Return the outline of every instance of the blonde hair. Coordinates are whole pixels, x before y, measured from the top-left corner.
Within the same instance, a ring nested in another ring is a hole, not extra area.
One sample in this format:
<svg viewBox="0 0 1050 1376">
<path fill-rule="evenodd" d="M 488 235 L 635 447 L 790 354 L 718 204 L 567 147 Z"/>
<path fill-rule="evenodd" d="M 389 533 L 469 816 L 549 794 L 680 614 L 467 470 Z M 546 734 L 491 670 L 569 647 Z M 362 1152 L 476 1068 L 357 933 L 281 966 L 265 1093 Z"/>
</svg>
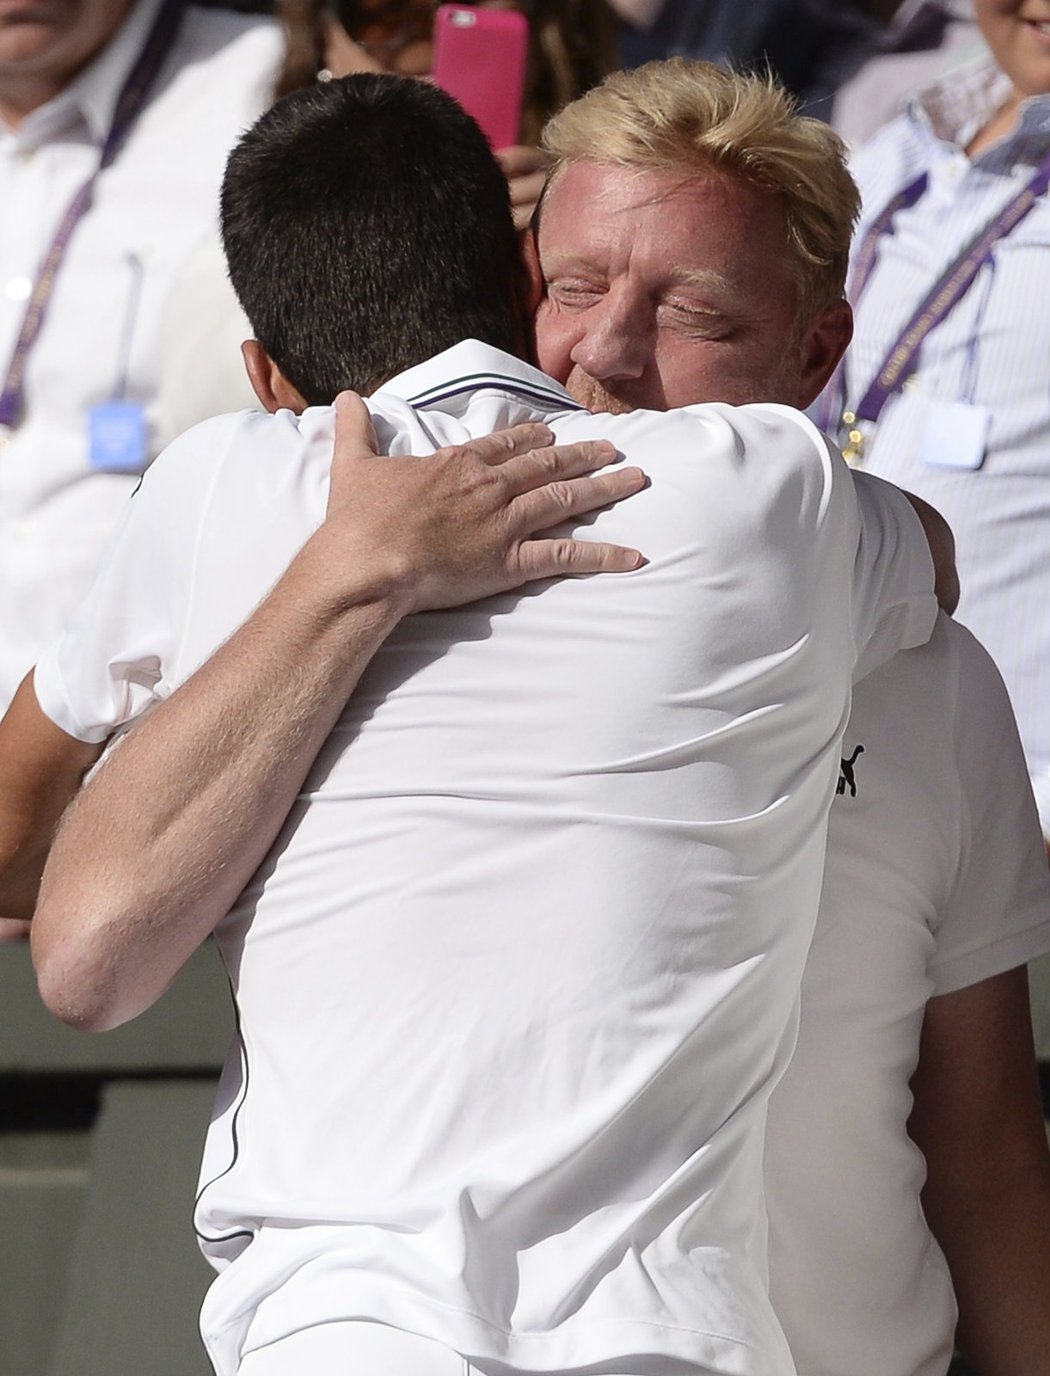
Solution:
<svg viewBox="0 0 1050 1376">
<path fill-rule="evenodd" d="M 544 130 L 543 144 L 554 160 L 547 188 L 553 187 L 568 163 L 583 160 L 648 170 L 719 171 L 774 192 L 786 214 L 789 254 L 799 288 L 800 316 L 805 316 L 843 299 L 851 236 L 859 209 L 859 193 L 846 165 L 844 143 L 825 123 L 798 114 L 792 97 L 770 77 L 734 72 L 707 62 L 674 58 L 615 73 L 553 117 Z"/>
</svg>

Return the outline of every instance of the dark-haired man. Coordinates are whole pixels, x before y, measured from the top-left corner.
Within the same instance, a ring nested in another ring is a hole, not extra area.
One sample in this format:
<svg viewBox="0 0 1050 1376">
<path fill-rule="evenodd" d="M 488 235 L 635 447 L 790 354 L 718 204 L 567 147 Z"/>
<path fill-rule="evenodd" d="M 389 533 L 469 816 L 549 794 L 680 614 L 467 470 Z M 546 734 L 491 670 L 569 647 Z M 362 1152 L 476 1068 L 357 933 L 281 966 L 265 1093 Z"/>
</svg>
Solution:
<svg viewBox="0 0 1050 1376">
<path fill-rule="evenodd" d="M 274 416 L 226 418 L 188 437 L 149 475 L 101 582 L 35 684 L 47 712 L 90 743 L 153 704 L 152 763 L 172 787 L 121 828 L 121 874 L 84 865 L 74 885 L 62 862 L 150 737 L 134 732 L 74 809 L 37 914 L 34 946 L 44 998 L 72 1023 L 106 1027 L 148 1005 L 213 926 L 233 973 L 242 1018 L 207 1147 L 197 1225 L 221 1272 L 205 1308 L 209 1349 L 220 1373 L 548 1370 L 642 1376 L 791 1372 L 791 1360 L 764 1292 L 760 1195 L 764 1101 L 788 1051 L 795 990 L 819 892 L 823 828 L 856 654 L 870 666 L 929 632 L 933 613 L 928 552 L 904 498 L 871 484 L 860 491 L 803 417 L 781 405 L 591 418 L 543 375 L 487 342 L 456 343 L 469 311 L 496 311 L 480 328 L 520 330 L 521 307 L 504 281 L 489 301 L 487 253 L 505 262 L 513 236 L 505 202 L 495 230 L 462 223 L 462 205 L 500 177 L 475 130 L 432 88 L 373 79 L 306 93 L 263 119 L 232 159 L 224 206 L 233 278 L 269 265 L 273 318 L 256 308 L 252 377 Z M 512 421 L 550 417 L 559 440 L 601 433 L 646 467 L 652 485 L 593 522 L 599 538 L 642 546 L 650 562 L 636 577 L 553 583 L 528 595 L 415 618 L 421 579 L 384 550 L 382 506 L 357 531 L 352 575 L 337 544 L 351 494 L 331 462 L 332 412 L 306 404 L 343 382 L 380 387 L 370 404 L 381 449 L 419 454 Z M 352 371 L 332 382 L 294 341 L 302 306 L 302 282 L 342 272 L 347 334 L 317 314 Z M 849 315 L 827 300 L 791 344 L 813 386 L 836 364 Z M 772 243 L 776 199 L 712 174 L 698 199 L 741 214 Z M 180 843 L 205 818 L 218 844 L 197 868 Z M 193 675 L 170 709 L 193 720 L 193 745 L 165 732 L 169 690 Z M 164 573 L 129 599 L 125 571 L 147 553 Z M 413 294 L 428 311 L 406 315 L 408 343 L 387 322 Z M 278 190 L 301 218 L 295 236 L 273 211 Z M 207 458 L 212 483 L 202 501 L 192 476 Z M 291 807 L 278 843 L 237 902 Z M 290 279 L 273 248 L 292 243 Z M 878 542 L 901 547 L 875 566 Z"/>
</svg>

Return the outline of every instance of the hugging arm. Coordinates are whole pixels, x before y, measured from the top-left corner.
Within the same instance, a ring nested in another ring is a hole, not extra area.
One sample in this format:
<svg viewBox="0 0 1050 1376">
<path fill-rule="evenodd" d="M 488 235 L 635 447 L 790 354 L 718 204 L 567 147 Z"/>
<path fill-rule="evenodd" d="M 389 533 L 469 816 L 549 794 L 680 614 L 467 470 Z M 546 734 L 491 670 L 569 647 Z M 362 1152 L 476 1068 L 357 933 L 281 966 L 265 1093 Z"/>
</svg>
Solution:
<svg viewBox="0 0 1050 1376">
<path fill-rule="evenodd" d="M 958 604 L 960 591 L 956 561 L 954 536 L 950 526 L 941 513 L 924 500 L 909 492 L 903 491 L 905 496 L 918 516 L 926 535 L 934 565 L 935 579 L 935 590 L 939 606 L 949 615 L 953 614 Z"/>
</svg>

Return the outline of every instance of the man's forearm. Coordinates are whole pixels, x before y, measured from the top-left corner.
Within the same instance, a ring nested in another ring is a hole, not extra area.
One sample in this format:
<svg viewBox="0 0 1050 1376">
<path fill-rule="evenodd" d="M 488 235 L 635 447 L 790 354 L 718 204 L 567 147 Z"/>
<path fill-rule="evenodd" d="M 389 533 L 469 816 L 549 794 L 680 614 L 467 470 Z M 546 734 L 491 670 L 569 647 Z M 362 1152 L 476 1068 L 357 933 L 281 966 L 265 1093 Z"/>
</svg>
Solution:
<svg viewBox="0 0 1050 1376">
<path fill-rule="evenodd" d="M 946 1247 L 960 1311 L 957 1346 L 980 1376 L 1045 1376 L 1050 1356 L 1050 1180 L 1046 1171 L 1022 1168 L 1009 1178 L 985 1182 L 983 1193 L 972 1197 L 972 1210 L 965 1234 L 950 1234 L 939 1220 L 932 1221 L 936 1234 Z"/>
<path fill-rule="evenodd" d="M 317 540 L 307 545 L 267 601 L 197 674 L 123 741 L 67 814 L 45 876 L 33 932 L 34 957 L 45 1002 L 63 1019 L 92 1030 L 112 1026 L 137 1015 L 161 994 L 183 963 L 228 911 L 278 834 L 311 765 L 365 668 L 406 608 L 395 588 L 361 585 L 357 592 L 319 600 L 330 552 Z"/>
<path fill-rule="evenodd" d="M 929 1002 L 926 1013 L 918 1068 L 912 1083 L 915 1104 L 909 1130 L 926 1157 L 928 1172 L 922 1201 L 929 1223 L 947 1258 L 960 1308 L 958 1346 L 982 1376 L 1044 1376 L 1050 1345 L 1050 1161 L 1037 1091 L 1026 973 L 1022 967 Z"/>
</svg>

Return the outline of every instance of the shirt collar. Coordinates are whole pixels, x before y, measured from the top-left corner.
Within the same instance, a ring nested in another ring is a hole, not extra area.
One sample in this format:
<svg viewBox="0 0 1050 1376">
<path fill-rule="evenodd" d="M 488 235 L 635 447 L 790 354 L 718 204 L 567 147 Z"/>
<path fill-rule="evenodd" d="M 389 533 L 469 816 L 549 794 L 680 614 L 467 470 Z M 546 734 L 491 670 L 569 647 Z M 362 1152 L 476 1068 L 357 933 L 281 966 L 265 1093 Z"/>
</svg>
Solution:
<svg viewBox="0 0 1050 1376">
<path fill-rule="evenodd" d="M 117 32 L 96 58 L 60 94 L 25 121 L 23 128 L 32 123 L 47 127 L 76 110 L 83 119 L 94 142 L 101 146 L 109 133 L 120 92 L 143 47 L 163 0 L 137 0 Z"/>
<path fill-rule="evenodd" d="M 474 339 L 468 339 L 434 357 L 399 374 L 384 384 L 377 392 L 394 395 L 418 408 L 439 407 L 445 412 L 461 409 L 457 399 L 462 398 L 463 407 L 472 395 L 481 390 L 497 390 L 533 400 L 547 410 L 582 410 L 564 388 L 527 362 Z"/>
<path fill-rule="evenodd" d="M 912 119 L 936 139 L 964 148 L 1004 103 L 1012 90 L 1009 78 L 985 55 L 925 90 L 909 104 L 908 111 Z M 1017 129 L 1002 142 L 1007 148 L 1029 141 L 1044 144 L 1050 133 L 1050 95 L 1032 96 L 1022 104 Z"/>
</svg>

